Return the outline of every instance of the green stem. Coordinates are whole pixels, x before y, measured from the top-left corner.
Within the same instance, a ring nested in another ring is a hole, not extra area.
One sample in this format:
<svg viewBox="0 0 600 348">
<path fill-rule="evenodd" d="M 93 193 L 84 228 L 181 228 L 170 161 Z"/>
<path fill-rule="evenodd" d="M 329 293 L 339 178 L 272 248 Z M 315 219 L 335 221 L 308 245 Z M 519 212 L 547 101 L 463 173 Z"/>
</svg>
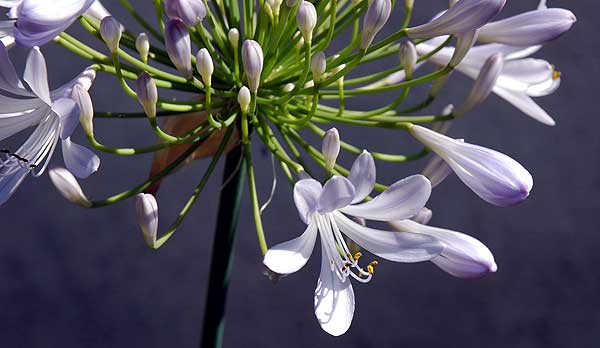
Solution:
<svg viewBox="0 0 600 348">
<path fill-rule="evenodd" d="M 227 155 L 224 171 L 223 181 L 226 185 L 222 188 L 220 199 L 216 230 L 213 245 L 207 296 L 204 317 L 203 329 L 200 347 L 205 348 L 222 348 L 225 319 L 225 308 L 233 260 L 233 247 L 243 187 L 243 179 L 245 166 L 239 166 L 239 162 L 243 160 L 242 147 L 238 146 Z"/>
</svg>

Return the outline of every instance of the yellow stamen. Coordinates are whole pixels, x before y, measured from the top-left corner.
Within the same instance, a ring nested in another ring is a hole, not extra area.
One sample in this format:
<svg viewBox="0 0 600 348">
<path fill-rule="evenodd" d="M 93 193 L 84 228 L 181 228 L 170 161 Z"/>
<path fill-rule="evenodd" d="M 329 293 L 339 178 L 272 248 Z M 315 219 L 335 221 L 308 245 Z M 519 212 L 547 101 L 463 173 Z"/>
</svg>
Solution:
<svg viewBox="0 0 600 348">
<path fill-rule="evenodd" d="M 362 257 L 362 253 L 360 252 L 356 252 L 354 255 L 354 259 L 357 260 L 361 259 L 359 258 Z"/>
<path fill-rule="evenodd" d="M 554 70 L 552 76 L 553 80 L 558 80 L 562 75 L 562 73 L 560 71 L 556 70 Z"/>
<path fill-rule="evenodd" d="M 367 271 L 371 274 L 373 275 L 374 273 L 374 267 L 378 265 L 378 261 L 372 261 L 367 267 Z"/>
</svg>

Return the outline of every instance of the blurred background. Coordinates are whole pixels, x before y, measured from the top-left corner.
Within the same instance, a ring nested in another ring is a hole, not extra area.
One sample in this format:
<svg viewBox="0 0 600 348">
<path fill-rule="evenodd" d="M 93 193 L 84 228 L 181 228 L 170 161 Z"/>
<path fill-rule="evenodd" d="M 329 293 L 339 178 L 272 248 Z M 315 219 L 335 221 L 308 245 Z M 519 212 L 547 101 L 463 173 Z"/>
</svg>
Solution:
<svg viewBox="0 0 600 348">
<path fill-rule="evenodd" d="M 245 193 L 239 225 L 225 331 L 225 347 L 432 347 L 543 348 L 594 347 L 600 343 L 600 280 L 595 267 L 600 264 L 598 220 L 600 185 L 597 84 L 599 73 L 600 25 L 596 1 L 552 1 L 548 6 L 570 8 L 579 19 L 571 31 L 536 54 L 556 65 L 563 75 L 563 85 L 554 95 L 536 100 L 558 121 L 555 127 L 542 126 L 494 95 L 485 104 L 455 123 L 450 135 L 507 153 L 528 168 L 536 180 L 530 199 L 516 207 L 500 209 L 482 201 L 453 176 L 435 190 L 428 205 L 434 212 L 433 225 L 470 233 L 492 249 L 500 270 L 479 281 L 452 278 L 430 263 L 411 265 L 381 262 L 374 278 L 368 285 L 354 284 L 357 304 L 354 322 L 348 334 L 335 339 L 322 331 L 313 315 L 313 294 L 320 266 L 318 251 L 303 270 L 274 284 L 261 274 L 261 257 L 255 235 L 248 197 Z M 0 339 L 3 347 L 196 347 L 199 339 L 221 177 L 218 171 L 177 233 L 159 252 L 149 251 L 135 222 L 133 200 L 99 210 L 86 210 L 66 203 L 52 186 L 47 176 L 37 179 L 28 178 L 11 200 L 0 208 L 1 231 L 0 250 Z M 152 156 L 126 158 L 103 154 L 100 171 L 82 184 L 88 195 L 99 200 L 146 180 Z M 280 183 L 272 204 L 263 217 L 270 245 L 298 236 L 304 229 L 294 206 L 289 186 L 279 172 Z M 171 224 L 208 163 L 200 160 L 166 180 L 158 196 L 162 228 Z M 155 138 L 144 120 L 96 120 L 96 136 L 107 145 L 126 146 L 147 144 Z M 403 133 L 340 127 L 342 137 L 358 146 L 381 152 L 410 153 L 418 146 Z M 133 111 L 142 109 L 121 92 L 114 77 L 100 74 L 92 90 L 97 111 Z M 51 86 L 57 87 L 77 74 L 87 63 L 52 43 L 42 47 L 48 61 Z M 468 93 L 472 82 L 456 73 L 431 111 L 438 112 L 449 102 L 459 103 Z M 272 183 L 271 159 L 255 140 L 255 157 L 261 201 L 267 199 Z M 386 184 L 421 170 L 425 161 L 404 166 L 378 163 L 378 179 Z M 447 1 L 417 0 L 412 24 L 423 23 L 447 5 Z M 501 17 L 536 8 L 537 0 L 509 1 Z M 351 106 L 360 110 L 374 107 L 394 96 L 386 95 L 354 101 Z M 103 2 L 123 23 L 133 22 L 114 0 Z M 20 72 L 27 51 L 18 49 L 10 51 Z M 385 30 L 391 32 L 404 13 L 397 7 Z M 132 1 L 141 12 L 152 12 L 148 1 Z M 86 37 L 76 24 L 69 32 Z M 58 150 L 52 164 L 63 165 Z M 349 165 L 354 158 L 347 155 L 340 160 Z M 422 87 L 412 98 L 425 94 L 428 89 Z M 75 138 L 85 144 L 81 130 Z M 395 56 L 386 65 L 399 64 Z M 321 144 L 307 134 L 314 144 Z"/>
</svg>

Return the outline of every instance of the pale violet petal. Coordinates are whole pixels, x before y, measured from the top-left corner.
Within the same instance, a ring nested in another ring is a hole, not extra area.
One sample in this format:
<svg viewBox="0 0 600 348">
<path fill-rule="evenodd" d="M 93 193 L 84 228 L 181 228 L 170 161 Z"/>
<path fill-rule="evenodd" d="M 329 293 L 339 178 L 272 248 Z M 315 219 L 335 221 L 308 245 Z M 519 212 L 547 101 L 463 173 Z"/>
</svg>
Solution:
<svg viewBox="0 0 600 348">
<path fill-rule="evenodd" d="M 0 61 L 3 62 L 0 66 L 0 88 L 12 93 L 19 95 L 33 95 L 25 90 L 23 85 L 17 74 L 14 66 L 11 61 L 9 57 L 8 52 L 4 44 L 0 45 Z"/>
<path fill-rule="evenodd" d="M 353 201 L 355 194 L 355 190 L 353 185 L 347 178 L 335 175 L 326 182 L 320 195 L 317 208 L 320 213 L 326 213 L 348 206 Z"/>
<path fill-rule="evenodd" d="M 428 179 L 422 175 L 414 175 L 396 182 L 382 193 L 369 202 L 356 205 L 351 205 L 339 210 L 350 215 L 370 220 L 389 221 L 406 219 L 418 213 L 420 209 L 424 207 L 431 194 L 431 185 Z"/>
<path fill-rule="evenodd" d="M 318 201 L 322 191 L 322 185 L 317 180 L 311 179 L 304 179 L 297 182 L 294 187 L 294 201 L 299 214 L 303 222 L 308 225 L 312 216 L 317 210 Z"/>
<path fill-rule="evenodd" d="M 349 328 L 352 322 L 355 306 L 355 297 L 349 277 L 342 282 L 336 274 L 332 271 L 323 246 L 322 247 L 322 259 L 320 276 L 317 285 L 314 296 L 314 305 L 316 318 L 324 331 L 334 336 L 339 336 L 345 333 Z"/>
<path fill-rule="evenodd" d="M 374 160 L 372 156 L 368 151 L 364 150 L 355 160 L 349 173 L 348 178 L 355 188 L 355 196 L 352 202 L 353 204 L 361 201 L 369 195 L 373 189 L 376 181 L 376 169 Z"/>
<path fill-rule="evenodd" d="M 79 123 L 79 108 L 76 103 L 72 99 L 68 98 L 62 98 L 55 101 L 52 105 L 52 110 L 60 117 L 61 132 L 60 136 L 63 140 L 70 137 L 73 132 Z"/>
<path fill-rule="evenodd" d="M 0 175 L 0 205 L 1 205 L 8 201 L 26 177 L 30 170 L 26 166 L 8 176 Z"/>
<path fill-rule="evenodd" d="M 525 114 L 542 123 L 549 126 L 553 126 L 556 124 L 552 117 L 542 108 L 537 103 L 533 101 L 531 97 L 524 93 L 512 91 L 499 87 L 497 87 L 492 91 L 496 94 L 507 101 Z"/>
<path fill-rule="evenodd" d="M 98 170 L 100 163 L 99 157 L 90 150 L 83 146 L 72 142 L 69 137 L 62 141 L 62 150 L 64 162 L 68 170 L 74 175 L 79 178 L 86 178 Z"/>
<path fill-rule="evenodd" d="M 478 240 L 465 234 L 449 230 L 428 226 L 409 220 L 390 222 L 393 227 L 399 231 L 417 233 L 431 236 L 439 240 L 444 243 L 446 247 L 439 257 L 432 259 L 433 262 L 445 271 L 454 276 L 462 278 L 477 278 L 496 271 L 497 267 L 493 256 L 490 250 L 482 243 Z"/>
<path fill-rule="evenodd" d="M 307 227 L 303 234 L 296 238 L 276 245 L 268 249 L 262 263 L 272 271 L 279 274 L 290 274 L 299 270 L 306 264 L 312 253 L 316 240 L 317 234 L 317 224 L 313 220 Z"/>
<path fill-rule="evenodd" d="M 380 257 L 391 261 L 409 263 L 427 261 L 439 255 L 444 249 L 444 245 L 435 238 L 421 234 L 402 232 L 382 231 L 363 226 L 351 220 L 339 212 L 334 212 L 333 215 L 335 222 L 343 233 L 347 235 L 350 239 L 370 252 Z"/>
<path fill-rule="evenodd" d="M 30 52 L 28 56 L 24 73 L 24 79 L 35 94 L 48 105 L 52 105 L 48 84 L 47 68 L 45 60 L 41 52 L 38 47 L 34 47 Z"/>
</svg>

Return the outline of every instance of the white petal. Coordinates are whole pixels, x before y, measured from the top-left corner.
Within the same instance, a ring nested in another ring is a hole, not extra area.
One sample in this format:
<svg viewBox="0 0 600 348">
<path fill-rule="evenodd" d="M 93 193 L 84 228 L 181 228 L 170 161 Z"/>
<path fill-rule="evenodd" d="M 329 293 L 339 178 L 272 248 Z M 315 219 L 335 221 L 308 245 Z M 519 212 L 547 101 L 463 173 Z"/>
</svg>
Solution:
<svg viewBox="0 0 600 348">
<path fill-rule="evenodd" d="M 356 203 L 361 201 L 369 195 L 373 189 L 376 181 L 376 169 L 374 160 L 372 156 L 368 151 L 364 150 L 355 160 L 349 173 L 348 178 L 353 185 L 356 191 L 354 199 L 352 200 L 352 204 Z"/>
<path fill-rule="evenodd" d="M 0 205 L 4 204 L 14 193 L 22 182 L 26 177 L 29 172 L 29 168 L 25 166 L 25 167 L 12 174 L 8 176 L 0 175 Z"/>
<path fill-rule="evenodd" d="M 429 236 L 414 233 L 383 231 L 370 228 L 361 225 L 354 222 L 339 212 L 334 212 L 333 217 L 342 232 L 355 242 L 370 252 L 382 258 L 392 261 L 410 263 L 427 261 L 439 255 L 444 249 L 444 245 L 436 239 Z"/>
<path fill-rule="evenodd" d="M 532 99 L 532 98 L 524 93 L 512 91 L 497 87 L 492 91 L 496 94 L 507 101 L 527 115 L 542 123 L 550 126 L 554 126 L 556 124 L 552 117 L 536 103 Z"/>
<path fill-rule="evenodd" d="M 478 240 L 465 234 L 449 230 L 428 226 L 407 220 L 389 223 L 398 230 L 402 231 L 425 234 L 436 238 L 447 246 L 439 256 L 431 260 L 445 271 L 454 276 L 464 278 L 477 278 L 496 271 L 497 267 L 493 256 L 490 250 L 482 243 Z"/>
<path fill-rule="evenodd" d="M 71 172 L 78 178 L 86 178 L 98 170 L 100 163 L 99 157 L 90 150 L 78 144 L 72 142 L 69 137 L 62 141 L 62 150 L 64 162 L 67 168 Z"/>
<path fill-rule="evenodd" d="M 73 132 L 79 123 L 79 109 L 76 103 L 72 99 L 66 98 L 62 98 L 55 101 L 52 105 L 52 110 L 59 116 L 60 120 L 61 128 L 61 132 L 60 136 L 63 140 L 70 137 Z"/>
<path fill-rule="evenodd" d="M 308 225 L 311 219 L 311 216 L 316 212 L 318 201 L 322 191 L 322 187 L 320 183 L 313 179 L 304 179 L 297 182 L 294 187 L 294 201 L 300 217 L 304 223 Z"/>
<path fill-rule="evenodd" d="M 355 306 L 355 301 L 354 294 L 349 277 L 343 282 L 333 273 L 325 255 L 326 253 L 322 245 L 322 260 L 321 271 L 314 297 L 315 314 L 323 330 L 333 336 L 339 336 L 345 333 L 350 327 L 353 317 Z"/>
<path fill-rule="evenodd" d="M 24 79 L 35 94 L 48 105 L 52 105 L 48 84 L 47 69 L 45 60 L 41 52 L 38 47 L 34 47 L 30 52 L 28 56 L 24 73 Z"/>
<path fill-rule="evenodd" d="M 42 109 L 36 110 L 26 113 L 17 113 L 0 115 L 0 140 L 5 139 L 27 128 L 35 125 L 38 123 L 52 111 L 46 106 Z"/>
<path fill-rule="evenodd" d="M 400 220 L 406 219 L 418 213 L 420 209 L 424 207 L 431 194 L 431 185 L 428 179 L 422 175 L 413 175 L 395 183 L 371 201 L 361 204 L 348 206 L 339 210 L 347 214 L 371 220 L 387 221 Z"/>
<path fill-rule="evenodd" d="M 4 45 L 0 45 L 0 60 L 3 64 L 0 64 L 0 88 L 10 92 L 20 95 L 25 95 L 29 94 L 24 88 L 24 87 L 16 72 L 15 68 L 10 59 L 6 48 Z"/>
<path fill-rule="evenodd" d="M 270 248 L 265 255 L 262 263 L 272 271 L 279 274 L 291 274 L 301 269 L 306 264 L 312 253 L 316 240 L 317 234 L 317 225 L 315 221 L 312 221 L 302 235 L 289 241 L 278 244 Z"/>
<path fill-rule="evenodd" d="M 324 186 L 318 201 L 318 211 L 321 213 L 326 213 L 348 206 L 353 200 L 355 195 L 355 191 L 354 187 L 350 181 L 344 177 L 340 176 L 334 176 L 328 180 Z"/>
</svg>

